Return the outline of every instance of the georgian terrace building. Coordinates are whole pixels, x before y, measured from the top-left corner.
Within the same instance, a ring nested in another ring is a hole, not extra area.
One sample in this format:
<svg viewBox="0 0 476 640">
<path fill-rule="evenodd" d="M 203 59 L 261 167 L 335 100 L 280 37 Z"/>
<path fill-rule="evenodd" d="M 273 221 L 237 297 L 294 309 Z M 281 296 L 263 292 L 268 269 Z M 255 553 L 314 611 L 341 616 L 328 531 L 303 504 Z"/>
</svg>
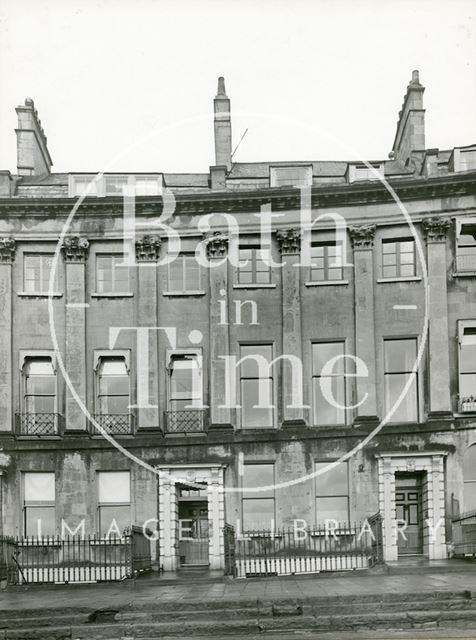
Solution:
<svg viewBox="0 0 476 640">
<path fill-rule="evenodd" d="M 0 171 L 0 454 L 3 535 L 35 535 L 59 533 L 64 520 L 72 531 L 83 521 L 86 533 L 106 534 L 114 518 L 120 529 L 129 523 L 158 522 L 160 562 L 167 571 L 191 562 L 223 567 L 225 522 L 245 530 L 290 524 L 302 518 L 310 528 L 330 517 L 344 523 L 382 513 L 386 560 L 411 552 L 436 559 L 448 556 L 452 516 L 476 506 L 476 145 L 446 150 L 426 149 L 422 85 L 415 71 L 404 96 L 390 158 L 369 163 L 340 161 L 232 163 L 230 103 L 222 77 L 214 100 L 216 165 L 199 174 L 56 174 L 33 100 L 17 108 L 18 172 Z M 277 359 L 266 373 L 248 359 L 235 372 L 239 408 L 227 407 L 224 356 L 257 354 L 269 362 L 285 354 L 302 361 L 302 407 L 292 405 L 296 382 L 290 363 Z M 135 189 L 135 260 L 124 261 L 124 188 Z M 320 219 L 309 231 L 310 265 L 300 265 L 302 191 L 306 186 L 311 220 Z M 180 236 L 180 254 L 167 265 L 170 237 L 154 224 L 172 197 L 175 209 L 168 223 Z M 208 542 L 193 558 L 181 530 L 184 520 Z M 233 240 L 224 217 L 233 215 L 239 226 L 239 266 L 227 259 Z M 210 269 L 199 265 L 194 254 L 204 237 L 203 222 L 208 215 L 211 231 L 205 242 Z M 274 214 L 272 233 L 264 243 L 257 214 L 267 206 Z M 159 476 L 120 452 L 97 430 L 96 425 L 147 466 L 167 472 Z M 352 358 L 340 358 L 330 371 L 325 362 L 342 355 L 354 355 L 366 364 L 366 376 L 354 376 Z M 324 475 L 294 482 L 357 448 L 354 454 Z M 406 542 L 395 536 L 395 518 L 406 518 L 411 532 Z M 377 174 L 383 176 L 408 211 L 414 230 Z M 270 408 L 258 406 L 258 382 L 266 387 Z M 358 447 L 394 406 L 393 414 L 374 437 Z M 243 493 L 208 489 L 264 487 L 269 490 Z M 425 336 L 427 308 L 428 334 L 415 376 L 410 376 Z M 146 345 L 148 365 L 145 376 L 137 352 Z M 330 212 L 345 220 L 346 230 L 339 234 Z M 63 227 L 78 201 L 77 210 L 65 232 Z M 329 387 L 338 407 L 329 402 L 324 390 Z M 175 340 L 161 328 L 174 327 Z M 405 384 L 409 390 L 394 408 Z"/>
</svg>

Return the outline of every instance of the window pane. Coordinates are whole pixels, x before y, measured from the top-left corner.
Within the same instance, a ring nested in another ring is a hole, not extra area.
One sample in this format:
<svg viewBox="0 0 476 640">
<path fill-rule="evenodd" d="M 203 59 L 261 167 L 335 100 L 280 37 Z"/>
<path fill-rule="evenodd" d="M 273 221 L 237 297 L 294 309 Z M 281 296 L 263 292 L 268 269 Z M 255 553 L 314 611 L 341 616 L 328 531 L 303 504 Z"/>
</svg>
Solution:
<svg viewBox="0 0 476 640">
<path fill-rule="evenodd" d="M 410 253 L 410 255 L 413 255 L 414 249 L 414 242 L 413 240 L 410 240 L 406 241 L 402 241 L 399 243 L 400 247 L 400 251 L 403 253 Z"/>
<path fill-rule="evenodd" d="M 348 467 L 347 462 L 343 462 L 330 469 L 324 473 L 315 477 L 316 491 L 316 496 L 348 496 Z M 332 461 L 327 462 L 315 462 L 315 470 L 318 471 L 327 467 Z"/>
<path fill-rule="evenodd" d="M 25 364 L 24 371 L 29 375 L 54 375 L 53 365 L 50 358 L 40 358 L 36 359 L 28 359 Z"/>
<path fill-rule="evenodd" d="M 392 278 L 397 277 L 397 269 L 396 265 L 392 266 L 384 266 L 383 269 L 383 277 L 386 278 Z"/>
<path fill-rule="evenodd" d="M 264 464 L 245 464 L 243 471 L 243 488 L 249 489 L 253 489 L 266 486 L 274 486 L 274 464 L 268 463 Z M 247 492 L 243 497 L 274 497 L 274 488 L 268 489 L 270 490 L 255 492 Z"/>
<path fill-rule="evenodd" d="M 184 284 L 183 271 L 183 256 L 177 256 L 169 265 L 168 269 L 169 277 L 169 281 L 168 286 L 171 291 L 183 291 L 185 286 Z"/>
<path fill-rule="evenodd" d="M 254 379 L 242 379 L 241 390 L 242 422 L 242 427 L 273 427 L 272 391 L 272 381 L 268 379 L 260 379 L 259 381 Z M 257 407 L 260 399 L 258 394 L 261 388 L 263 408 Z M 269 408 L 264 408 L 267 404 Z"/>
<path fill-rule="evenodd" d="M 172 369 L 171 376 L 171 393 L 173 398 L 191 398 L 193 393 L 193 372 L 189 364 L 188 368 L 179 368 L 176 366 Z"/>
<path fill-rule="evenodd" d="M 417 391 L 416 378 L 413 381 L 397 409 L 391 418 L 391 422 L 409 422 L 418 420 Z M 385 395 L 386 411 L 388 411 L 394 406 L 411 374 L 387 374 L 385 377 Z"/>
<path fill-rule="evenodd" d="M 460 375 L 459 394 L 461 398 L 468 398 L 472 396 L 476 396 L 476 373 L 464 373 Z"/>
<path fill-rule="evenodd" d="M 124 358 L 120 357 L 112 357 L 108 358 L 102 358 L 100 368 L 100 373 L 102 376 L 115 375 L 127 375 L 127 371 Z"/>
<path fill-rule="evenodd" d="M 105 179 L 106 191 L 106 195 L 122 195 L 123 191 L 123 187 L 128 184 L 128 176 L 106 176 Z"/>
<path fill-rule="evenodd" d="M 129 378 L 126 376 L 100 376 L 100 393 L 106 395 L 129 395 Z"/>
<path fill-rule="evenodd" d="M 385 347 L 385 372 L 407 372 L 411 371 L 416 359 L 416 339 L 404 339 L 402 340 L 386 340 L 384 345 Z"/>
<path fill-rule="evenodd" d="M 334 520 L 339 523 L 343 524 L 347 524 L 349 519 L 348 508 L 348 497 L 320 497 L 316 499 L 316 507 L 317 525 L 325 525 L 326 520 Z"/>
<path fill-rule="evenodd" d="M 345 406 L 345 380 L 343 376 L 337 377 L 313 377 L 314 420 L 316 424 L 324 425 L 339 424 L 345 424 L 346 420 L 345 409 L 339 408 L 328 402 L 322 391 L 322 385 L 330 384 L 332 397 L 337 405 Z"/>
<path fill-rule="evenodd" d="M 186 256 L 184 260 L 185 260 L 185 274 L 186 290 L 191 291 L 200 289 L 200 277 L 199 264 L 194 256 Z"/>
<path fill-rule="evenodd" d="M 98 472 L 98 491 L 99 503 L 130 503 L 130 476 L 129 472 Z"/>
<path fill-rule="evenodd" d="M 396 263 L 396 254 L 384 254 L 383 257 L 383 265 L 386 266 L 395 265 Z"/>
<path fill-rule="evenodd" d="M 396 252 L 396 243 L 394 242 L 385 242 L 385 240 L 382 244 L 382 248 L 383 254 L 395 254 Z"/>
<path fill-rule="evenodd" d="M 30 537 L 51 536 L 56 534 L 55 517 L 55 506 L 47 507 L 25 507 L 25 533 L 26 537 Z"/>
<path fill-rule="evenodd" d="M 415 276 L 415 271 L 414 264 L 402 264 L 400 267 L 400 276 L 405 277 Z"/>
<path fill-rule="evenodd" d="M 257 378 L 260 377 L 260 373 L 259 366 L 255 358 L 264 358 L 269 365 L 272 359 L 272 345 L 258 345 L 242 345 L 240 348 L 240 359 L 247 358 L 241 365 L 241 377 L 253 377 Z M 271 377 L 271 371 L 268 372 L 268 367 L 262 366 L 262 377 Z"/>
<path fill-rule="evenodd" d="M 112 396 L 100 396 L 100 411 L 102 414 L 119 415 L 124 415 L 129 413 L 129 409 L 130 401 L 129 395 L 119 396 L 120 395 Z"/>
<path fill-rule="evenodd" d="M 327 343 L 317 343 L 313 344 L 313 375 L 320 375 L 324 366 L 333 358 L 337 356 L 344 356 L 344 342 L 329 342 Z M 332 374 L 336 375 L 345 373 L 345 362 L 344 358 L 339 358 L 332 367 Z"/>
<path fill-rule="evenodd" d="M 55 384 L 56 380 L 54 375 L 45 376 L 35 375 L 28 375 L 26 381 L 27 379 L 27 393 L 35 395 L 55 395 Z"/>
<path fill-rule="evenodd" d="M 243 498 L 243 531 L 251 531 L 268 530 L 273 527 L 274 515 L 274 498 Z"/>
<path fill-rule="evenodd" d="M 118 536 L 123 534 L 125 528 L 129 527 L 131 523 L 131 510 L 129 505 L 119 505 L 115 506 L 99 506 L 99 532 L 101 536 L 105 536 L 109 532 L 110 537 Z"/>
<path fill-rule="evenodd" d="M 53 473 L 33 472 L 35 473 L 24 473 L 24 496 L 26 502 L 37 501 L 42 501 L 55 502 L 55 474 Z"/>
<path fill-rule="evenodd" d="M 27 413 L 55 413 L 55 396 L 26 396 L 26 404 L 25 408 Z"/>
<path fill-rule="evenodd" d="M 135 177 L 135 192 L 137 196 L 144 195 L 160 195 L 161 191 L 158 178 L 156 177 Z"/>
<path fill-rule="evenodd" d="M 476 372 L 476 333 L 474 333 L 470 330 L 465 330 L 462 338 L 462 342 L 460 352 L 460 372 Z"/>
</svg>

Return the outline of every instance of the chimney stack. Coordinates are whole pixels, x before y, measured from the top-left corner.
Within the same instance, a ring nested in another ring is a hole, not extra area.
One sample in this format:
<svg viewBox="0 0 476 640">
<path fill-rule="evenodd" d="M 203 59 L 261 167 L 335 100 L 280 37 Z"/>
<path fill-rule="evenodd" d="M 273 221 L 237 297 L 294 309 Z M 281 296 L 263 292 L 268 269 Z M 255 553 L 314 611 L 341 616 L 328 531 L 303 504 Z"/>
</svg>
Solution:
<svg viewBox="0 0 476 640">
<path fill-rule="evenodd" d="M 405 166 L 411 165 L 419 165 L 421 162 L 420 154 L 414 155 L 414 152 L 423 152 L 425 149 L 425 111 L 423 108 L 423 94 L 425 89 L 420 83 L 418 70 L 412 71 L 412 79 L 408 85 L 401 112 L 400 110 L 395 138 L 392 149 L 394 154 L 395 159 Z"/>
<path fill-rule="evenodd" d="M 215 146 L 215 162 L 217 166 L 226 166 L 228 172 L 231 168 L 231 161 L 232 145 L 231 128 L 230 101 L 226 94 L 224 77 L 219 77 L 217 94 L 214 100 L 214 124 Z"/>
<path fill-rule="evenodd" d="M 47 148 L 47 139 L 44 132 L 32 99 L 26 97 L 24 105 L 20 105 L 15 109 L 18 116 L 18 128 L 15 130 L 17 135 L 17 166 L 18 174 L 22 176 L 39 176 L 49 174 L 53 163 Z"/>
</svg>

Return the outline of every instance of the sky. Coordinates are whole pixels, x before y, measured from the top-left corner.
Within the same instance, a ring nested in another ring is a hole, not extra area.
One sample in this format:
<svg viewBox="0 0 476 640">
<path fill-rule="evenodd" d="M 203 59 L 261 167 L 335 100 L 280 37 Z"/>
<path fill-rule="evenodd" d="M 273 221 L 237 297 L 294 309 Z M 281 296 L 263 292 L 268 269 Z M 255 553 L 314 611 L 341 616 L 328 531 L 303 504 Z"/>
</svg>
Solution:
<svg viewBox="0 0 476 640">
<path fill-rule="evenodd" d="M 15 106 L 33 97 L 46 134 L 54 171 L 123 171 L 206 172 L 214 162 L 213 129 L 213 101 L 219 75 L 224 75 L 232 113 L 233 147 L 247 131 L 233 157 L 234 161 L 386 159 L 392 147 L 398 115 L 412 70 L 418 68 L 425 90 L 426 147 L 445 149 L 476 143 L 476 0 L 40 0 L 0 0 L 0 168 L 16 172 Z"/>
</svg>

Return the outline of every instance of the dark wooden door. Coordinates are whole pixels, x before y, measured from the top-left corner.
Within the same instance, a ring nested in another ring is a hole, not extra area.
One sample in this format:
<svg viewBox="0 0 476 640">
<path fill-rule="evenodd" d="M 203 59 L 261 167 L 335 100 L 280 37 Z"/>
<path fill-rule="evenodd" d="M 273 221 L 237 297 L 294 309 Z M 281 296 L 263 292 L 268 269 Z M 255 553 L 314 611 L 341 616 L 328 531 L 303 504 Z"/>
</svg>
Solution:
<svg viewBox="0 0 476 640">
<path fill-rule="evenodd" d="M 397 474 L 396 479 L 396 515 L 397 519 L 406 522 L 406 529 L 398 534 L 398 551 L 399 555 L 414 555 L 423 553 L 423 525 L 422 502 L 422 488 L 421 475 L 417 474 Z"/>
<path fill-rule="evenodd" d="M 207 502 L 187 502 L 179 502 L 179 552 L 181 565 L 209 565 L 209 527 Z"/>
</svg>

